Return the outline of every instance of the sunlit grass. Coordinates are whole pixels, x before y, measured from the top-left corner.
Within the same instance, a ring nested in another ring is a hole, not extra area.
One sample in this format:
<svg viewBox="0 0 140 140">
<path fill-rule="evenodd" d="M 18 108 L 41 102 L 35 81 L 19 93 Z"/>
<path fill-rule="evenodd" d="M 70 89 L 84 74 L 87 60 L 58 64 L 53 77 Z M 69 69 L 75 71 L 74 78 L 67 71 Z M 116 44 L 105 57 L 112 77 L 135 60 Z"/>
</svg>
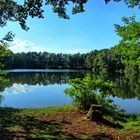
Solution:
<svg viewBox="0 0 140 140">
<path fill-rule="evenodd" d="M 66 105 L 68 104 L 60 106 L 55 106 L 44 108 L 28 108 L 20 109 L 20 113 L 17 114 L 24 115 L 28 115 L 36 117 L 35 116 L 37 117 L 38 116 L 45 116 L 52 115 L 59 112 L 69 112 L 75 110 L 74 106 L 71 104 Z"/>
</svg>

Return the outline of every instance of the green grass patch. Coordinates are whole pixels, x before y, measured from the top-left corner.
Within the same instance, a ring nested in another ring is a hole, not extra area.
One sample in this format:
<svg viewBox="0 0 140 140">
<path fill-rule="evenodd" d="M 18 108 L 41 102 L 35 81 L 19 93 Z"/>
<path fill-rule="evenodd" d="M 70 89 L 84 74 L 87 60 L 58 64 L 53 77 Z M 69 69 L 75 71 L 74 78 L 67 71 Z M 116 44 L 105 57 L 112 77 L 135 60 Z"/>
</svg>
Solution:
<svg viewBox="0 0 140 140">
<path fill-rule="evenodd" d="M 140 130 L 140 114 L 130 114 L 132 115 L 128 115 L 128 119 L 126 123 L 122 123 L 122 125 L 123 125 L 125 129 L 138 130 Z"/>
<path fill-rule="evenodd" d="M 37 117 L 39 116 L 43 116 L 54 115 L 55 113 L 64 112 L 70 112 L 75 110 L 74 106 L 71 104 L 67 104 L 69 105 L 56 106 L 44 108 L 28 108 L 20 109 L 20 112 L 18 114 L 22 115 L 25 116 L 23 115 L 29 116 L 27 115 Z"/>
</svg>

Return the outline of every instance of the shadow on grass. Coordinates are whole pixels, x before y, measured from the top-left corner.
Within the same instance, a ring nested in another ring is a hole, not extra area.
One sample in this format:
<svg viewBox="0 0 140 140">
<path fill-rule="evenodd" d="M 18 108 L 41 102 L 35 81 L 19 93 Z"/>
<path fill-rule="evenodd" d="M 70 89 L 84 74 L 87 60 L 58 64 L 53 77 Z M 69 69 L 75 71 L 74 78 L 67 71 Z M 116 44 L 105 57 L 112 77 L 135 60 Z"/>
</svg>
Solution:
<svg viewBox="0 0 140 140">
<path fill-rule="evenodd" d="M 121 129 L 125 127 L 119 124 L 117 124 L 104 118 L 100 115 L 96 114 L 98 115 L 93 115 L 92 118 L 92 120 L 100 124 L 101 124 L 114 128 Z"/>
<path fill-rule="evenodd" d="M 72 139 L 79 140 L 81 139 L 73 136 L 74 135 L 69 135 L 65 134 L 65 133 L 60 126 L 59 127 L 60 122 L 52 121 L 42 121 L 37 119 L 33 117 L 22 115 L 21 116 L 20 111 L 19 109 L 7 108 L 0 108 L 0 139 L 4 140 L 23 139 L 34 139 L 38 140 L 53 139 L 69 139 L 74 140 Z"/>
<path fill-rule="evenodd" d="M 124 128 L 122 125 L 114 123 L 106 119 L 103 118 L 99 120 L 98 119 L 94 120 L 98 123 L 103 124 L 110 127 L 120 129 Z"/>
<path fill-rule="evenodd" d="M 92 140 L 114 140 L 114 139 L 112 136 L 108 135 L 107 135 L 104 133 L 100 133 L 92 136 Z"/>
</svg>

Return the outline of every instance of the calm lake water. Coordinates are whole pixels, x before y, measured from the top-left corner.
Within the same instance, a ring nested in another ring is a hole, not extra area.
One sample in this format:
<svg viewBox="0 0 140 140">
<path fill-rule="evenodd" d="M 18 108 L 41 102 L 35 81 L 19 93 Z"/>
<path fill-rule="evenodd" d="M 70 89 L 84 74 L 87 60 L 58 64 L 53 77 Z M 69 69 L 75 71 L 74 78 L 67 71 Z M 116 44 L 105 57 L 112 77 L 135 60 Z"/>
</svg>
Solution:
<svg viewBox="0 0 140 140">
<path fill-rule="evenodd" d="M 69 87 L 71 86 L 66 82 L 70 79 L 76 78 L 80 78 L 84 77 L 85 73 L 84 71 L 64 70 L 9 70 L 7 75 L 6 78 L 10 80 L 10 82 L 8 86 L 4 88 L 4 90 L 0 93 L 4 98 L 2 101 L 1 106 L 11 107 L 22 108 L 31 108 L 29 107 L 37 108 L 44 107 L 61 105 L 71 103 L 72 99 L 64 94 L 64 90 Z M 140 81 L 139 76 L 131 76 L 130 78 L 130 74 L 116 75 L 110 75 L 106 74 L 102 74 L 98 75 L 92 74 L 91 75 L 93 79 L 97 79 L 98 78 L 106 80 L 112 80 L 115 84 L 117 88 L 113 90 L 116 96 L 113 99 L 116 104 L 120 106 L 128 112 L 126 113 L 140 113 Z"/>
</svg>

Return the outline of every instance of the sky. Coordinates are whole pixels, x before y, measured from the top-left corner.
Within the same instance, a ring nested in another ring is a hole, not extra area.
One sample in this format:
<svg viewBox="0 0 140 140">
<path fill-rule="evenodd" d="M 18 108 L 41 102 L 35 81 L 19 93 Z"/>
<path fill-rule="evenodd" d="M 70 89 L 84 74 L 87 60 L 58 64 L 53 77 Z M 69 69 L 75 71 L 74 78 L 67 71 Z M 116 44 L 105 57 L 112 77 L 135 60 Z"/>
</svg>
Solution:
<svg viewBox="0 0 140 140">
<path fill-rule="evenodd" d="M 122 24 L 121 18 L 124 16 L 132 16 L 134 12 L 138 18 L 140 13 L 138 8 L 131 9 L 126 6 L 123 2 L 115 3 L 117 2 L 111 2 L 107 4 L 104 3 L 104 0 L 89 0 L 85 7 L 85 11 L 86 12 L 74 15 L 70 14 L 70 7 L 68 7 L 68 12 L 70 16 L 70 20 L 66 20 L 58 17 L 57 14 L 53 13 L 50 6 L 44 7 L 45 11 L 44 16 L 46 17 L 43 19 L 36 19 L 38 18 L 33 19 L 29 18 L 26 24 L 31 28 L 27 31 L 22 30 L 19 24 L 15 22 L 8 22 L 6 27 L 0 29 L 0 37 L 5 35 L 9 31 L 13 31 L 15 34 L 14 41 L 9 44 L 9 48 L 15 53 L 20 52 L 27 52 L 31 51 L 42 52 L 44 51 L 56 53 L 71 53 L 71 54 L 80 52 L 81 53 L 86 53 L 96 49 L 99 50 L 105 48 L 110 48 L 117 44 L 120 39 L 115 32 L 114 24 Z M 24 0 L 18 0 L 21 2 Z"/>
</svg>

